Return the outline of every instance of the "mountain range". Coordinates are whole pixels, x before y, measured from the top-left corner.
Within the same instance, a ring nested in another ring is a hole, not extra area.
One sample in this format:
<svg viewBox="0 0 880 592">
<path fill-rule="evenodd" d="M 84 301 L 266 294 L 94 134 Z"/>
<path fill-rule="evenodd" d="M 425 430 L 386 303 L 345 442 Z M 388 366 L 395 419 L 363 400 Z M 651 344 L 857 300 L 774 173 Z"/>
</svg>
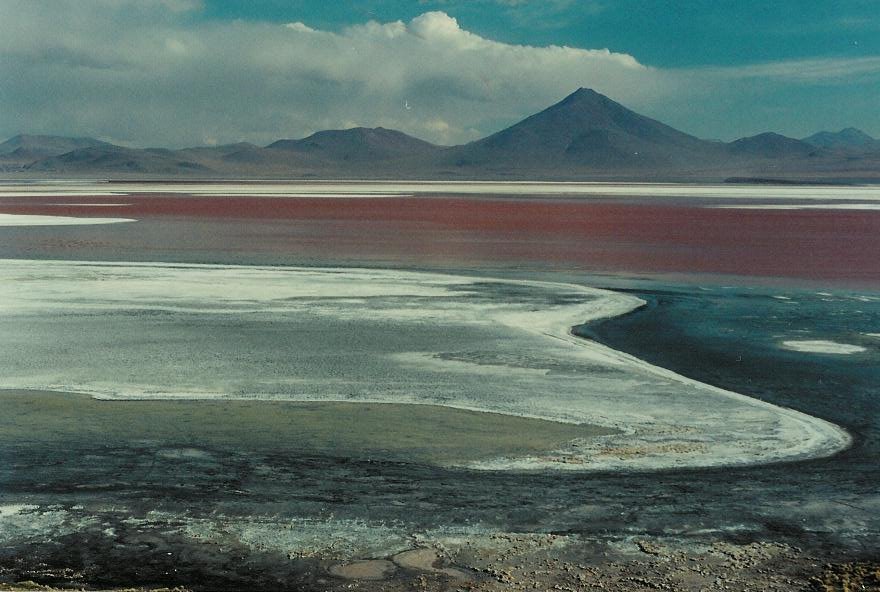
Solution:
<svg viewBox="0 0 880 592">
<path fill-rule="evenodd" d="M 581 88 L 552 106 L 488 137 L 459 146 L 439 146 L 394 130 L 379 127 L 321 131 L 302 139 L 282 139 L 263 147 L 248 143 L 171 150 L 159 148 L 137 149 L 118 146 L 90 138 L 18 135 L 0 144 L 0 170 L 8 176 L 83 176 L 116 178 L 174 176 L 201 178 L 310 178 L 612 180 L 751 180 L 880 181 L 880 141 L 852 127 L 836 132 L 821 132 L 799 140 L 769 132 L 726 143 L 701 139 L 637 113 L 593 90 Z"/>
</svg>

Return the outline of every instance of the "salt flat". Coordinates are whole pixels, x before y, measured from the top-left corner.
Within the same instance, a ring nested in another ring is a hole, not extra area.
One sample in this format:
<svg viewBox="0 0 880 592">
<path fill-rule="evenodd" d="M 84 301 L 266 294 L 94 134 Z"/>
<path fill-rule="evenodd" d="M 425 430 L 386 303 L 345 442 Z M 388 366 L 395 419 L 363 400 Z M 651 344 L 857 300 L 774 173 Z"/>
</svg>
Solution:
<svg viewBox="0 0 880 592">
<path fill-rule="evenodd" d="M 603 182 L 458 182 L 436 181 L 244 181 L 185 183 L 126 182 L 121 183 L 36 181 L 36 182 L 0 184 L 0 197 L 26 197 L 123 196 L 129 194 L 180 194 L 206 196 L 346 197 L 397 197 L 419 195 L 444 194 L 579 197 L 604 197 L 661 199 L 679 197 L 709 199 L 830 201 L 859 200 L 860 209 L 866 209 L 866 204 L 880 202 L 880 186 L 788 186 L 733 184 L 694 184 Z"/>
<path fill-rule="evenodd" d="M 760 463 L 833 454 L 850 443 L 849 435 L 837 426 L 805 414 L 706 385 L 570 334 L 572 325 L 625 313 L 643 304 L 632 296 L 570 284 L 391 270 L 0 260 L 0 358 L 5 369 L 0 388 L 82 392 L 104 400 L 232 399 L 286 401 L 325 401 L 427 404 L 568 423 L 583 423 L 617 429 L 615 434 L 575 440 L 545 454 L 448 463 L 483 469 L 647 469 Z"/>
</svg>

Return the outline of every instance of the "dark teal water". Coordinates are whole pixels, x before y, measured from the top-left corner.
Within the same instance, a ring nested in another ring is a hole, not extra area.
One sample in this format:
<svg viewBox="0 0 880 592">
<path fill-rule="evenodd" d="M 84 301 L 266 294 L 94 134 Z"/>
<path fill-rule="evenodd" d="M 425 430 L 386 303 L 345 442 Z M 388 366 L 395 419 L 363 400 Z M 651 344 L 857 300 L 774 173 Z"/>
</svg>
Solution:
<svg viewBox="0 0 880 592">
<path fill-rule="evenodd" d="M 837 293 L 765 289 L 669 287 L 655 291 L 626 290 L 649 302 L 646 307 L 622 317 L 579 328 L 577 334 L 600 341 L 658 365 L 675 370 L 690 377 L 814 415 L 842 425 L 857 437 L 856 446 L 841 456 L 854 459 L 864 454 L 880 453 L 880 338 L 865 334 L 880 333 L 880 295 L 843 292 Z M 818 354 L 790 351 L 779 345 L 786 340 L 827 340 L 862 346 L 866 352 L 849 355 Z M 871 466 L 880 469 L 879 457 L 865 456 Z"/>
<path fill-rule="evenodd" d="M 755 288 L 703 288 L 666 286 L 654 290 L 631 290 L 649 303 L 643 308 L 625 316 L 578 328 L 576 332 L 693 378 L 817 416 L 845 427 L 854 437 L 853 447 L 830 458 L 787 464 L 694 474 L 691 487 L 698 493 L 693 499 L 715 507 L 721 523 L 738 511 L 764 522 L 765 527 L 801 533 L 805 542 L 833 541 L 875 554 L 880 546 L 880 380 L 880 339 L 865 334 L 880 332 L 880 298 L 877 294 Z M 780 347 L 781 341 L 788 340 L 830 340 L 865 347 L 864 353 L 841 355 L 794 352 Z"/>
</svg>

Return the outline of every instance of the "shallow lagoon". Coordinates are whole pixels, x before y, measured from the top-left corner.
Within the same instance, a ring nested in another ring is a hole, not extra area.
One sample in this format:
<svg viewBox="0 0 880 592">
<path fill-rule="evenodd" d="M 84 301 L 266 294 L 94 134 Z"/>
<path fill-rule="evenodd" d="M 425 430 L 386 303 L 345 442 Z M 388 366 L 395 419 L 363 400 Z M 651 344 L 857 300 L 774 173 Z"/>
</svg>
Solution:
<svg viewBox="0 0 880 592">
<path fill-rule="evenodd" d="M 136 265 L 0 260 L 0 293 L 3 303 L 1 358 L 8 370 L 0 383 L 7 389 L 50 390 L 89 394 L 102 399 L 226 399 L 375 402 L 436 405 L 568 423 L 604 426 L 612 431 L 599 439 L 576 439 L 532 455 L 504 455 L 478 463 L 452 463 L 487 469 L 653 469 L 673 467 L 748 464 L 829 455 L 849 445 L 849 435 L 825 421 L 700 383 L 569 334 L 572 325 L 629 312 L 643 303 L 633 296 L 571 284 L 382 270 L 141 264 Z"/>
</svg>

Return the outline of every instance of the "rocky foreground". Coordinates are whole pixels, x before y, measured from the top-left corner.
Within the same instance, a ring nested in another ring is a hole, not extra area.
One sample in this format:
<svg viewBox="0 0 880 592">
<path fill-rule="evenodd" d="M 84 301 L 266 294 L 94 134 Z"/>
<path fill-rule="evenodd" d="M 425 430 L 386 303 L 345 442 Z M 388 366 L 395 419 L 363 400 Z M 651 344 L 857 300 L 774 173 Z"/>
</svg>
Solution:
<svg viewBox="0 0 880 592">
<path fill-rule="evenodd" d="M 274 589 L 335 591 L 350 590 L 425 591 L 471 591 L 534 590 L 573 591 L 592 590 L 631 592 L 662 590 L 690 592 L 709 591 L 880 591 L 880 558 L 822 557 L 783 542 L 717 543 L 695 547 L 644 539 L 600 547 L 564 536 L 546 535 L 496 535 L 487 540 L 464 542 L 454 552 L 422 546 L 390 557 L 343 562 L 316 559 L 291 558 L 303 571 L 293 579 L 282 578 L 243 587 L 232 585 L 227 589 Z M 41 570 L 33 567 L 29 569 L 0 569 L 0 591 L 49 590 L 111 590 L 89 586 L 89 569 Z M 123 588 L 133 592 L 217 589 L 197 584 L 170 588 Z M 33 581 L 66 581 L 51 587 Z M 253 574 L 256 580 L 271 579 L 272 574 Z"/>
</svg>

